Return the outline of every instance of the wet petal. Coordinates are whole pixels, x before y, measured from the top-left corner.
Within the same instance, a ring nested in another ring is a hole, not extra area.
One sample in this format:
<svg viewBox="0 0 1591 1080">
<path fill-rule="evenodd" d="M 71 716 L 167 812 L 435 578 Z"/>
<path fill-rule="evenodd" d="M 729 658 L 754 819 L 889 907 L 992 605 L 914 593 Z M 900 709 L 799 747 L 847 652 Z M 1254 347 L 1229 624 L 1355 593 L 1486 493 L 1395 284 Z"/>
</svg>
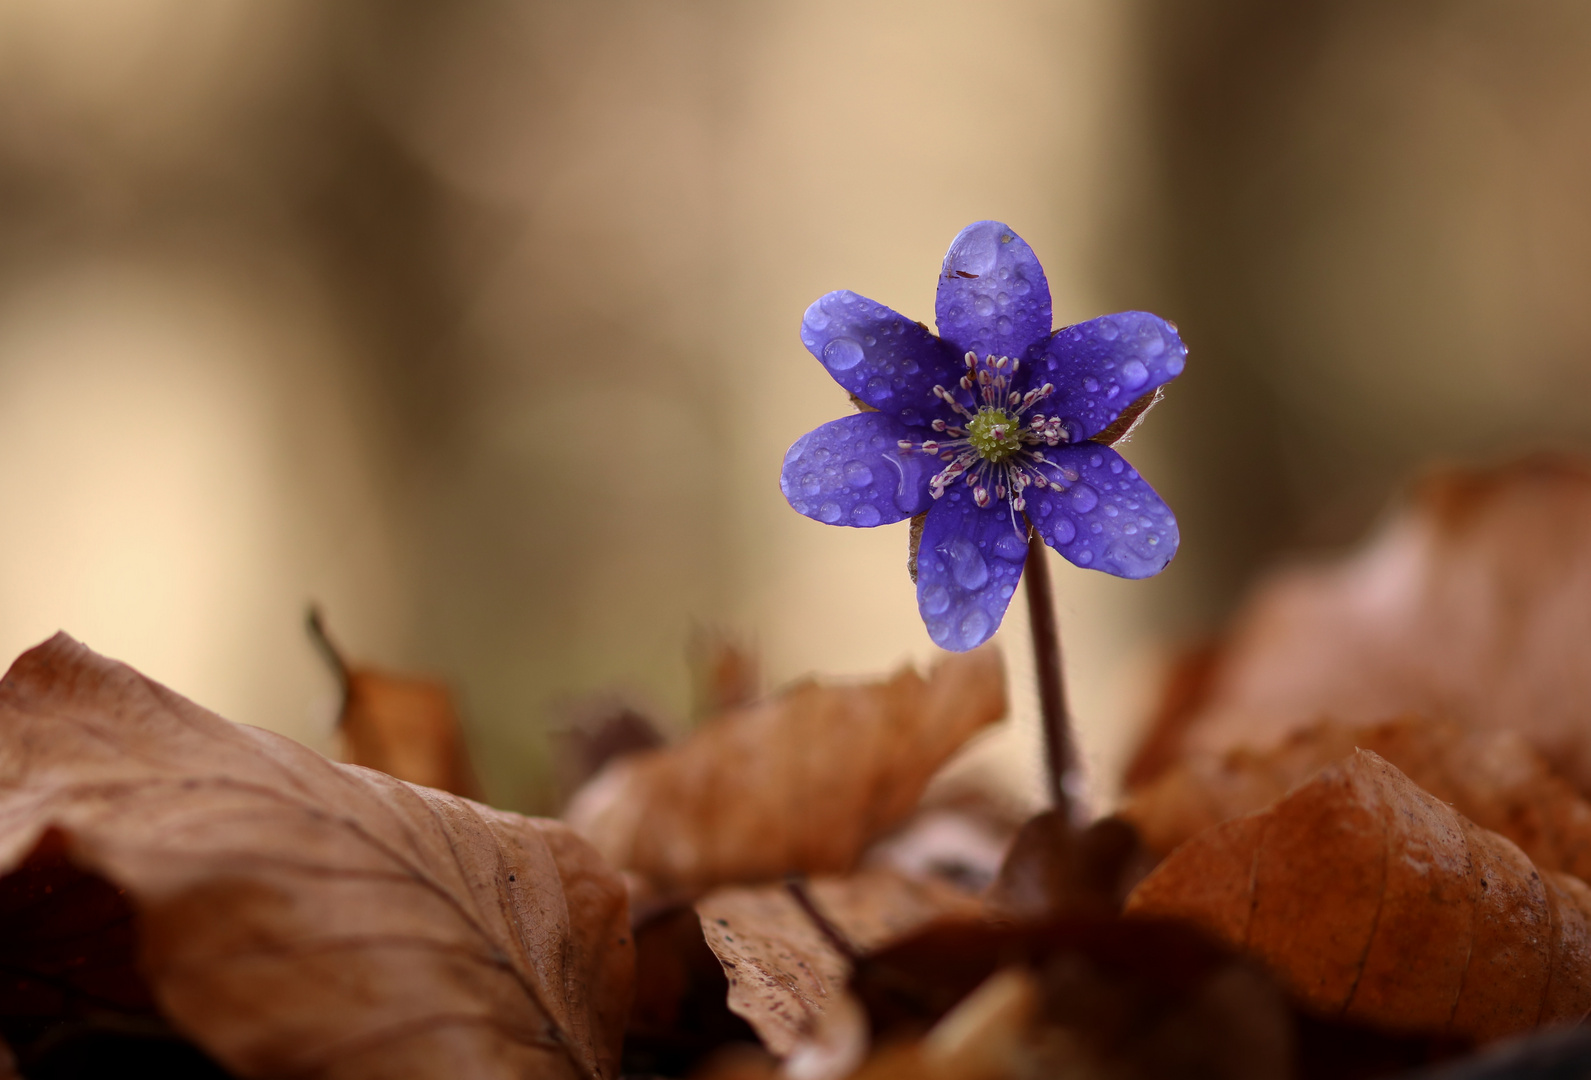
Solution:
<svg viewBox="0 0 1591 1080">
<path fill-rule="evenodd" d="M 897 444 L 908 432 L 900 422 L 881 413 L 861 413 L 830 421 L 800 438 L 786 454 L 780 487 L 795 511 L 825 523 L 858 527 L 870 527 L 899 521 L 925 511 L 929 506 L 928 481 L 937 470 L 935 459 L 920 453 L 902 453 Z"/>
<path fill-rule="evenodd" d="M 936 418 L 951 418 L 952 414 L 931 392 L 935 384 L 953 388 L 963 372 L 961 355 L 922 326 L 884 306 L 846 290 L 827 293 L 807 309 L 801 327 L 801 340 L 843 388 L 874 408 L 912 426 L 924 426 Z"/>
<path fill-rule="evenodd" d="M 1029 245 L 1003 223 L 984 220 L 968 226 L 953 241 L 943 263 L 937 291 L 936 316 L 940 335 L 955 346 L 958 357 L 971 350 L 981 358 L 987 355 L 1024 357 L 1029 346 L 1042 342 L 1052 332 L 1051 294 L 1041 265 Z"/>
<path fill-rule="evenodd" d="M 1145 578 L 1160 572 L 1175 554 L 1180 538 L 1175 517 L 1158 495 L 1115 450 L 1099 444 L 1087 443 L 1044 450 L 1048 463 L 1042 467 L 1054 487 L 1026 489 L 1027 517 L 1047 543 L 1075 565 L 1127 578 Z"/>
<path fill-rule="evenodd" d="M 976 507 L 970 487 L 959 484 L 953 486 L 929 509 L 918 557 L 918 605 L 930 636 L 936 644 L 951 651 L 966 651 L 986 641 L 999 627 L 1023 569 L 1027 549 L 1020 514 L 1014 526 L 1010 509 L 1002 500 L 987 508 Z"/>
<path fill-rule="evenodd" d="M 1130 311 L 1099 317 L 1058 331 L 1038 356 L 1028 362 L 1031 385 L 1053 384 L 1056 392 L 1033 411 L 1065 418 L 1072 441 L 1077 443 L 1102 431 L 1133 402 L 1179 375 L 1183 369 L 1187 350 L 1175 328 L 1165 320 L 1146 312 Z"/>
</svg>

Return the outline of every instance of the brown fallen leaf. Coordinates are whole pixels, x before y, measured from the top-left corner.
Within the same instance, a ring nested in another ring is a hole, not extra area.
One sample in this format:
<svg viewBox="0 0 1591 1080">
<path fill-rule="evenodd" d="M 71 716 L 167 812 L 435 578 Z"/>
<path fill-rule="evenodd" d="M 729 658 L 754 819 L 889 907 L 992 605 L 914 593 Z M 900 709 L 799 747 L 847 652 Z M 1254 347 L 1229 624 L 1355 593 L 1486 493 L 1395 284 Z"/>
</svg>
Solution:
<svg viewBox="0 0 1591 1080">
<path fill-rule="evenodd" d="M 0 925 L 0 952 L 11 959 L 5 983 L 9 1013 L 66 1021 L 88 1012 L 145 1020 L 151 1010 L 236 1075 L 329 1078 L 472 1077 L 614 1077 L 634 966 L 624 889 L 593 849 L 561 824 L 504 813 L 357 766 L 340 765 L 275 734 L 227 722 L 59 634 L 18 659 L 0 685 L 0 895 L 50 872 L 67 875 Z M 74 967 L 39 927 L 78 925 Z"/>
<path fill-rule="evenodd" d="M 1541 456 L 1494 469 L 1440 471 L 1417 486 L 1412 499 L 1362 551 L 1338 563 L 1281 572 L 1262 585 L 1243 606 L 1218 658 L 1199 686 L 1181 688 L 1189 712 L 1164 711 L 1132 773 L 1139 781 L 1185 754 L 1274 746 L 1292 731 L 1326 718 L 1357 726 L 1408 713 L 1449 718 L 1469 728 L 1517 730 L 1583 792 L 1591 792 L 1591 467 L 1575 459 Z"/>
<path fill-rule="evenodd" d="M 1003 716 L 1006 708 L 999 653 L 987 648 L 943 659 L 926 681 L 909 668 L 883 683 L 831 687 L 808 681 L 701 727 L 680 745 L 613 761 L 572 799 L 564 817 L 616 866 L 642 875 L 664 894 L 695 894 L 719 884 L 776 879 L 787 873 L 843 873 L 854 867 L 867 845 L 909 816 L 933 772 L 975 732 Z"/>
<path fill-rule="evenodd" d="M 1137 887 L 1126 904 L 1129 914 L 1185 919 L 1262 961 L 1303 1005 L 1321 1014 L 1401 1030 L 1485 1041 L 1543 1026 L 1579 1023 L 1591 1007 L 1591 888 L 1570 875 L 1537 871 L 1515 844 L 1476 826 L 1369 751 L 1357 751 L 1266 810 L 1217 825 L 1182 845 Z"/>
<path fill-rule="evenodd" d="M 1450 804 L 1473 823 L 1499 833 L 1516 843 L 1539 869 L 1570 872 L 1583 880 L 1591 879 L 1591 806 L 1570 784 L 1553 773 L 1546 760 L 1513 731 L 1470 731 L 1452 722 L 1408 717 L 1357 728 L 1325 721 L 1295 733 L 1270 751 L 1233 750 L 1226 754 L 1193 756 L 1131 794 L 1120 814 L 1137 826 L 1148 847 L 1163 855 L 1193 835 L 1214 824 L 1266 806 L 1323 767 L 1360 749 L 1376 752 L 1424 790 Z"/>
<path fill-rule="evenodd" d="M 436 788 L 474 799 L 481 798 L 480 787 L 470 761 L 450 688 L 440 681 L 396 674 L 349 663 L 328 637 L 318 611 L 311 608 L 307 621 L 311 636 L 336 671 L 344 693 L 338 726 L 341 758 L 421 786 Z"/>
<path fill-rule="evenodd" d="M 699 720 L 706 720 L 754 702 L 762 693 L 760 657 L 754 647 L 722 628 L 696 627 L 689 638 L 687 656 L 692 678 L 693 715 Z"/>
<path fill-rule="evenodd" d="M 852 981 L 852 993 L 865 1004 L 880 1048 L 857 1078 L 921 1077 L 925 1080 L 1036 1080 L 1052 1077 L 1198 1077 L 1237 1080 L 1293 1080 L 1307 1046 L 1277 986 L 1251 964 L 1183 923 L 1110 917 L 1068 917 L 1036 923 L 938 923 L 865 958 Z M 1353 1033 L 1339 1028 L 1333 1034 L 1351 1039 Z"/>
<path fill-rule="evenodd" d="M 770 1052 L 784 1057 L 811 1040 L 851 971 L 852 963 L 823 932 L 788 889 L 781 885 L 719 887 L 695 904 L 707 943 L 717 956 L 729 981 L 728 1007 L 749 1022 Z M 817 878 L 807 885 L 812 902 L 858 952 L 867 953 L 939 919 L 975 920 L 983 915 L 980 901 L 933 879 L 913 879 L 889 870 L 869 870 L 845 877 Z M 865 1050 L 865 1025 L 860 1034 Z"/>
<path fill-rule="evenodd" d="M 990 910 L 1000 917 L 1036 921 L 1063 915 L 1118 915 L 1131 888 L 1152 868 L 1154 859 L 1143 847 L 1135 826 L 1118 816 L 1103 817 L 1079 832 L 1063 811 L 1048 810 L 1031 818 L 1017 834 L 986 897 Z"/>
</svg>

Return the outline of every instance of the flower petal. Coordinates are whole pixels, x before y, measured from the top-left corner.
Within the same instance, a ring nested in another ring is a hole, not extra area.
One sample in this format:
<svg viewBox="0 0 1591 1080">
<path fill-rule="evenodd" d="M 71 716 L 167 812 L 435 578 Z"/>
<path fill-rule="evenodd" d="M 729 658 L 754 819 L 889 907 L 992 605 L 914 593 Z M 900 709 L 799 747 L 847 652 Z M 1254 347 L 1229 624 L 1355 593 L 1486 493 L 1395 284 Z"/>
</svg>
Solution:
<svg viewBox="0 0 1591 1080">
<path fill-rule="evenodd" d="M 1175 516 L 1155 492 L 1115 450 L 1097 443 L 1085 443 L 1044 450 L 1048 462 L 1041 467 L 1054 486 L 1048 489 L 1028 488 L 1024 494 L 1029 519 L 1047 543 L 1076 565 L 1126 578 L 1145 578 L 1161 572 L 1175 554 L 1180 538 Z"/>
<path fill-rule="evenodd" d="M 1052 326 L 1051 295 L 1043 269 L 1029 245 L 1003 223 L 983 220 L 966 227 L 953 241 L 943 263 L 936 297 L 936 316 L 940 335 L 955 346 L 958 357 L 971 350 L 981 358 L 987 355 L 1025 357 L 1027 349 L 1049 337 Z"/>
<path fill-rule="evenodd" d="M 950 487 L 928 512 L 918 556 L 918 606 L 932 640 L 941 647 L 953 651 L 967 651 L 988 639 L 1000 625 L 1024 565 L 1026 553 L 1025 531 L 1019 514 L 1014 526 L 1010 510 L 1003 500 L 987 508 L 977 507 L 970 489 L 960 484 Z"/>
<path fill-rule="evenodd" d="M 1187 350 L 1175 328 L 1168 322 L 1148 312 L 1129 311 L 1104 316 L 1057 331 L 1038 356 L 1029 362 L 1030 385 L 1054 384 L 1055 394 L 1034 407 L 1034 412 L 1063 417 L 1074 444 L 1098 434 L 1135 401 L 1182 373 Z"/>
<path fill-rule="evenodd" d="M 825 523 L 858 527 L 870 527 L 899 521 L 925 511 L 929 506 L 928 481 L 937 470 L 935 459 L 920 453 L 901 453 L 897 443 L 908 431 L 900 422 L 881 413 L 860 413 L 828 422 L 800 438 L 787 452 L 781 477 L 781 489 L 795 511 Z"/>
<path fill-rule="evenodd" d="M 807 309 L 801 327 L 801 340 L 843 388 L 872 407 L 911 426 L 924 426 L 936 418 L 951 418 L 952 412 L 931 392 L 936 384 L 954 388 L 963 371 L 961 355 L 918 323 L 846 289 L 824 295 Z"/>
</svg>

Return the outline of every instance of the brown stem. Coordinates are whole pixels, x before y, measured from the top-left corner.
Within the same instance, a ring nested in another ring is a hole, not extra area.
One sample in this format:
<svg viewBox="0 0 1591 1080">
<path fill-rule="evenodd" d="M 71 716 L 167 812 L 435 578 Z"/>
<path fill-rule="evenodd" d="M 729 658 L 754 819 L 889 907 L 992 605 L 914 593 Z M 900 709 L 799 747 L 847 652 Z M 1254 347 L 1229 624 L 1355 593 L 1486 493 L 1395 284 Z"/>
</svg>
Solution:
<svg viewBox="0 0 1591 1080">
<path fill-rule="evenodd" d="M 1044 544 L 1036 531 L 1031 531 L 1024 574 L 1044 736 L 1047 772 L 1052 802 L 1068 821 L 1072 819 L 1073 809 L 1067 789 L 1067 781 L 1076 768 L 1076 755 L 1071 723 L 1066 701 L 1060 641 Z"/>
<path fill-rule="evenodd" d="M 306 612 L 306 629 L 312 642 L 325 660 L 338 680 L 343 696 L 343 706 L 345 710 L 351 686 L 350 668 L 341 652 L 331 640 L 327 631 L 320 611 L 317 605 L 311 604 Z"/>
<path fill-rule="evenodd" d="M 837 952 L 854 967 L 863 959 L 861 952 L 845 933 L 826 916 L 818 906 L 805 880 L 796 874 L 785 879 L 785 888 L 812 924 Z"/>
</svg>

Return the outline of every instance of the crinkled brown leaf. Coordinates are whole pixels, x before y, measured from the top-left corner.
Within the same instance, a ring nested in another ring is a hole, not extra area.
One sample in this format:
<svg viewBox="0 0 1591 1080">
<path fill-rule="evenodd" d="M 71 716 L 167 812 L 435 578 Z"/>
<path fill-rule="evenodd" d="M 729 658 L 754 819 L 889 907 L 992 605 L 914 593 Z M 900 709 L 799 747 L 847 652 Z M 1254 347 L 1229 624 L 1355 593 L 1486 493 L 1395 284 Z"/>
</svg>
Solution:
<svg viewBox="0 0 1591 1080">
<path fill-rule="evenodd" d="M 53 856 L 123 896 L 137 919 L 118 966 L 113 947 L 74 983 L 40 964 L 13 992 L 41 1009 L 123 994 L 134 1013 L 142 992 L 175 1027 L 239 1076 L 368 1077 L 614 1077 L 633 966 L 624 889 L 593 849 L 560 824 L 504 813 L 363 768 L 336 764 L 280 736 L 223 720 L 61 635 L 20 658 L 0 685 L 0 869 L 9 883 Z M 103 920 L 83 941 L 87 956 L 127 921 Z M 68 991 L 53 1000 L 40 987 Z"/>
<path fill-rule="evenodd" d="M 988 647 L 942 660 L 926 681 L 909 668 L 883 683 L 831 687 L 808 681 L 698 729 L 681 745 L 614 761 L 575 796 L 564 817 L 615 865 L 641 874 L 664 893 L 694 894 L 718 884 L 776 879 L 789 872 L 842 873 L 852 869 L 868 844 L 909 816 L 934 771 L 975 732 L 1003 716 L 1006 707 L 999 654 Z"/>
<path fill-rule="evenodd" d="M 1551 770 L 1546 760 L 1513 731 L 1471 731 L 1451 722 L 1407 717 L 1381 724 L 1355 727 L 1326 722 L 1298 731 L 1279 746 L 1265 751 L 1235 750 L 1226 754 L 1191 757 L 1133 793 L 1120 813 L 1137 826 L 1149 847 L 1163 855 L 1204 828 L 1268 805 L 1321 768 L 1362 748 L 1379 754 L 1421 788 L 1444 801 L 1479 826 L 1500 833 L 1518 845 L 1539 869 L 1571 872 L 1583 880 L 1591 879 L 1591 805 Z"/>
<path fill-rule="evenodd" d="M 1127 902 L 1128 913 L 1186 919 L 1265 963 L 1300 1002 L 1321 1014 L 1402 1030 L 1487 1040 L 1548 1025 L 1579 1023 L 1591 1007 L 1591 888 L 1570 875 L 1536 870 L 1515 844 L 1476 826 L 1369 751 L 1357 751 L 1266 810 L 1217 825 L 1182 845 L 1139 885 Z"/>
<path fill-rule="evenodd" d="M 1283 572 L 1261 587 L 1240 612 L 1225 648 L 1200 693 L 1187 695 L 1195 715 L 1168 714 L 1145 744 L 1163 766 L 1182 754 L 1276 745 L 1288 732 L 1328 717 L 1348 724 L 1374 723 L 1407 713 L 1446 717 L 1473 729 L 1516 729 L 1582 791 L 1591 791 L 1591 466 L 1560 457 L 1539 457 L 1488 471 L 1449 470 L 1425 480 L 1411 501 L 1363 551 L 1337 564 Z"/>
<path fill-rule="evenodd" d="M 812 1037 L 834 998 L 843 990 L 851 965 L 786 888 L 780 885 L 719 887 L 695 904 L 707 942 L 719 959 L 729 981 L 730 1010 L 746 1019 L 771 1052 L 784 1057 Z M 943 918 L 973 919 L 982 915 L 982 903 L 949 886 L 930 879 L 913 879 L 889 870 L 871 870 L 849 876 L 814 879 L 807 887 L 813 903 L 856 949 L 867 953 L 931 922 Z"/>
</svg>

